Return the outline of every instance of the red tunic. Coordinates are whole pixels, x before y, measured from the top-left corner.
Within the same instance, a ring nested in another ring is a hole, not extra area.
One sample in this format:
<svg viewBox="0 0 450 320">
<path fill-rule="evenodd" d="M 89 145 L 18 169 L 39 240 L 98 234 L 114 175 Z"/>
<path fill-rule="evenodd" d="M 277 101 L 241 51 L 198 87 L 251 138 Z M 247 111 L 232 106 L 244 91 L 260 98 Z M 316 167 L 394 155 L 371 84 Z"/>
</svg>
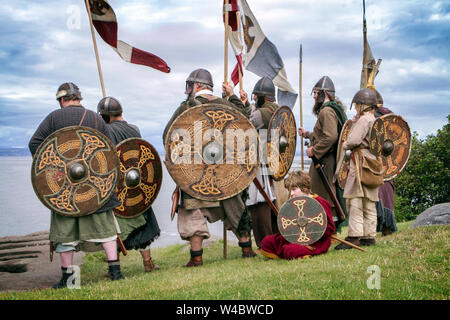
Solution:
<svg viewBox="0 0 450 320">
<path fill-rule="evenodd" d="M 284 239 L 280 233 L 267 236 L 262 240 L 261 250 L 263 255 L 272 258 L 296 259 L 301 258 L 307 255 L 316 255 L 326 253 L 331 244 L 331 240 L 330 236 L 335 232 L 336 228 L 333 221 L 330 203 L 316 194 L 312 197 L 319 202 L 324 209 L 327 216 L 327 226 L 323 236 L 318 241 L 311 245 L 315 249 L 312 251 L 305 246 L 291 243 Z"/>
</svg>

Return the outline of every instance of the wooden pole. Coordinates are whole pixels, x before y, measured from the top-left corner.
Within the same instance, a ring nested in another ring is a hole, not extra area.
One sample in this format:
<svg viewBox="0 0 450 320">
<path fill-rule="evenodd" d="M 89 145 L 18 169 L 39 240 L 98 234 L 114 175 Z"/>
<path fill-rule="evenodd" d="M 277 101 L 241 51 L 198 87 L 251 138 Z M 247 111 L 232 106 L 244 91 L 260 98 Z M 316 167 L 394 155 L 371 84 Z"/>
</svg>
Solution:
<svg viewBox="0 0 450 320">
<path fill-rule="evenodd" d="M 368 79 L 367 60 L 367 31 L 365 13 L 365 0 L 363 0 L 363 46 L 364 44 L 363 53 L 363 65 L 364 77 L 364 81 L 363 88 L 365 88 L 367 87 Z"/>
<path fill-rule="evenodd" d="M 330 236 L 331 238 L 348 245 L 351 247 L 352 247 L 363 252 L 367 252 L 366 250 L 345 240 L 339 238 L 335 235 L 332 235 Z"/>
<path fill-rule="evenodd" d="M 300 115 L 300 127 L 303 127 L 303 121 L 302 102 L 302 44 L 300 44 L 299 63 L 299 95 Z M 301 169 L 304 170 L 304 153 L 303 142 L 303 138 L 301 135 L 301 141 L 300 145 L 301 151 Z"/>
<path fill-rule="evenodd" d="M 238 60 L 238 69 L 239 79 L 239 83 L 240 91 L 244 90 L 243 89 L 242 74 L 242 73 L 239 62 Z M 236 11 L 236 16 L 237 28 L 239 31 L 239 22 L 240 24 L 239 17 L 239 11 Z"/>
<path fill-rule="evenodd" d="M 224 83 L 226 84 L 228 83 L 227 79 L 228 75 L 228 49 L 229 27 L 229 13 L 228 8 L 229 4 L 229 0 L 226 0 L 224 5 L 225 23 L 225 31 L 224 52 Z M 226 259 L 227 257 L 227 231 L 224 222 L 223 227 L 223 258 Z"/>
<path fill-rule="evenodd" d="M 89 1 L 85 0 L 86 5 L 88 13 L 90 25 L 91 32 L 94 48 L 97 64 L 98 71 L 102 90 L 103 97 L 106 97 L 106 93 L 104 85 L 102 71 L 99 58 L 97 46 L 96 41 L 93 24 L 91 11 L 90 8 Z"/>
<path fill-rule="evenodd" d="M 225 21 L 225 32 L 224 51 L 224 83 L 228 83 L 227 79 L 228 75 L 228 48 L 229 28 L 229 13 L 228 9 L 229 5 L 229 0 L 226 0 L 225 3 L 224 7 Z"/>
</svg>

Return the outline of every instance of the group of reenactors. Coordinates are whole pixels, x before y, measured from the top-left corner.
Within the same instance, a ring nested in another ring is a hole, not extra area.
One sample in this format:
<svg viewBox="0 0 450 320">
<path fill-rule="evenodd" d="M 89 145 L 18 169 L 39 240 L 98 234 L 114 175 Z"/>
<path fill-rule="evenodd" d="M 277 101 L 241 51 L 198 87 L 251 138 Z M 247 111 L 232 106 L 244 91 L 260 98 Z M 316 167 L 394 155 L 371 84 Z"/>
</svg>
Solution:
<svg viewBox="0 0 450 320">
<path fill-rule="evenodd" d="M 343 105 L 336 96 L 333 81 L 324 75 L 313 88 L 314 100 L 313 114 L 318 118 L 312 132 L 298 127 L 298 135 L 309 140 L 310 144 L 306 151 L 307 156 L 318 160 L 329 182 L 335 186 L 337 164 L 341 161 L 340 156 L 348 156 L 345 151 L 350 149 L 351 157 L 347 180 L 343 189 L 333 188 L 348 215 L 348 242 L 358 246 L 370 246 L 376 244 L 377 220 L 377 206 L 385 211 L 378 214 L 378 220 L 386 224 L 377 226 L 385 234 L 396 230 L 393 212 L 393 183 L 388 181 L 380 188 L 380 183 L 368 185 L 362 177 L 362 164 L 381 161 L 369 151 L 369 140 L 370 130 L 377 116 L 391 112 L 382 106 L 382 98 L 376 90 L 364 89 L 357 92 L 352 102 L 357 112 L 350 133 L 342 147 L 344 152 L 337 152 L 340 133 L 347 119 Z M 335 233 L 337 225 L 343 222 L 336 213 L 336 208 L 321 179 L 316 165 L 310 165 L 309 175 L 302 171 L 292 171 L 284 181 L 284 186 L 291 198 L 302 196 L 316 199 L 325 211 L 327 225 L 322 237 L 315 243 L 305 246 L 286 241 L 280 233 L 275 213 L 253 182 L 243 191 L 229 198 L 214 202 L 198 201 L 185 191 L 179 190 L 177 227 L 181 238 L 190 242 L 190 258 L 184 267 L 197 267 L 203 264 L 203 241 L 211 236 L 206 223 L 222 220 L 226 229 L 236 234 L 243 258 L 255 257 L 259 253 L 268 258 L 296 259 L 326 252 L 331 244 L 330 236 Z M 145 271 L 150 272 L 160 269 L 151 258 L 150 245 L 161 233 L 151 205 L 143 214 L 130 218 L 123 218 L 114 214 L 114 210 L 119 204 L 117 194 L 113 194 L 96 212 L 83 216 L 65 216 L 51 211 L 50 240 L 61 259 L 62 278 L 53 288 L 64 288 L 73 274 L 72 263 L 74 251 L 79 250 L 87 243 L 102 245 L 108 261 L 108 271 L 105 276 L 114 281 L 124 278 L 120 269 L 119 251 L 121 243 L 128 250 L 140 250 Z M 101 99 L 97 107 L 97 114 L 81 105 L 82 96 L 79 88 L 71 82 L 60 85 L 57 91 L 56 98 L 61 108 L 52 112 L 43 120 L 29 142 L 30 151 L 34 155 L 45 140 L 56 131 L 73 126 L 88 127 L 99 131 L 116 145 L 127 139 L 142 137 L 138 127 L 124 120 L 122 104 L 112 96 Z M 256 130 L 267 129 L 272 116 L 279 107 L 275 98 L 275 87 L 271 79 L 263 77 L 255 84 L 251 99 L 245 91 L 241 90 L 238 97 L 229 83 L 222 83 L 222 98 L 213 94 L 214 83 L 210 72 L 204 69 L 196 69 L 186 79 L 186 98 L 176 110 L 167 124 L 163 134 L 163 141 L 167 144 L 169 128 L 179 116 L 191 108 L 208 104 L 222 105 L 236 110 L 250 121 Z M 277 191 L 266 165 L 261 165 L 256 177 L 270 201 L 275 202 Z M 350 249 L 349 245 L 341 243 L 335 249 Z M 255 253 L 252 244 L 252 229 L 257 248 Z"/>
</svg>

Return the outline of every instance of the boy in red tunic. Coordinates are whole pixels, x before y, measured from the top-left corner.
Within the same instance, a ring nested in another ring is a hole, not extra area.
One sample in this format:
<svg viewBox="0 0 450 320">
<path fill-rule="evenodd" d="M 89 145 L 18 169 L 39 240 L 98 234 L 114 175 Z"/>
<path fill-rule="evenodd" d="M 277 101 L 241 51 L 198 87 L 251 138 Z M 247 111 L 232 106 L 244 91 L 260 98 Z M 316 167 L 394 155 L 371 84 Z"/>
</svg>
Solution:
<svg viewBox="0 0 450 320">
<path fill-rule="evenodd" d="M 316 194 L 312 194 L 311 189 L 311 179 L 309 175 L 302 171 L 294 171 L 284 180 L 285 187 L 289 192 L 291 198 L 299 196 L 308 196 L 318 201 L 324 209 L 327 216 L 327 226 L 324 234 L 318 241 L 311 245 L 305 246 L 291 243 L 284 239 L 280 233 L 267 236 L 263 239 L 260 252 L 263 255 L 268 258 L 277 259 L 283 258 L 288 260 L 300 258 L 305 258 L 327 252 L 331 244 L 331 240 L 330 236 L 335 232 L 336 228 L 333 221 L 330 203 Z"/>
</svg>

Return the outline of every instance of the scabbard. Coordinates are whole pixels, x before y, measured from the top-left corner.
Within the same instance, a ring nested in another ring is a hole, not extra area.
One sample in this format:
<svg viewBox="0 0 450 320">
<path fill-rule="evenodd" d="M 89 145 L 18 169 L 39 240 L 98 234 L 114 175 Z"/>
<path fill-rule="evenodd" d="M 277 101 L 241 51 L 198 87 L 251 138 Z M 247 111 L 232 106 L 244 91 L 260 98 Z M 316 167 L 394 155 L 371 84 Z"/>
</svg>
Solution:
<svg viewBox="0 0 450 320">
<path fill-rule="evenodd" d="M 338 216 L 341 221 L 345 221 L 346 217 L 337 199 L 335 194 L 332 190 L 332 188 L 323 170 L 322 165 L 320 162 L 317 158 L 313 156 L 312 159 L 315 167 L 317 171 L 318 172 L 323 184 L 325 187 L 336 209 Z"/>
<path fill-rule="evenodd" d="M 121 252 L 122 252 L 125 257 L 127 255 L 127 251 L 121 238 L 118 234 L 117 236 L 117 243 Z"/>
</svg>

